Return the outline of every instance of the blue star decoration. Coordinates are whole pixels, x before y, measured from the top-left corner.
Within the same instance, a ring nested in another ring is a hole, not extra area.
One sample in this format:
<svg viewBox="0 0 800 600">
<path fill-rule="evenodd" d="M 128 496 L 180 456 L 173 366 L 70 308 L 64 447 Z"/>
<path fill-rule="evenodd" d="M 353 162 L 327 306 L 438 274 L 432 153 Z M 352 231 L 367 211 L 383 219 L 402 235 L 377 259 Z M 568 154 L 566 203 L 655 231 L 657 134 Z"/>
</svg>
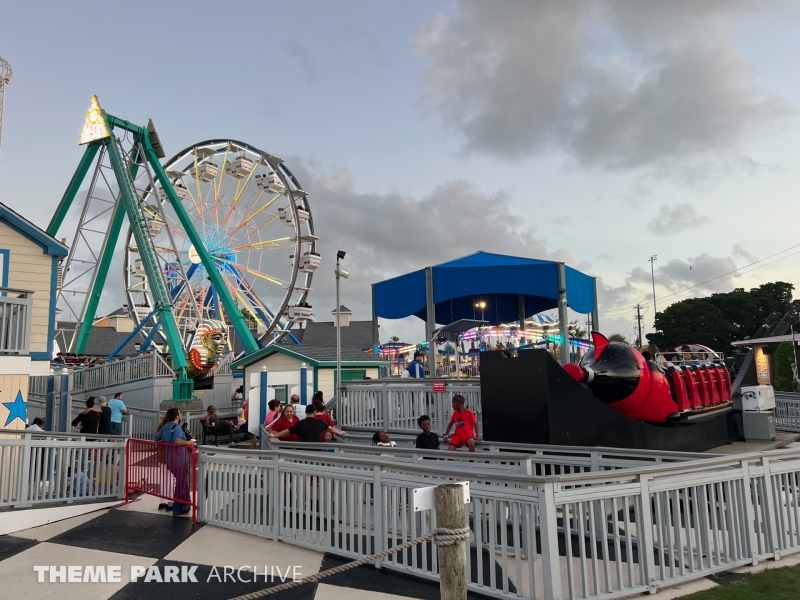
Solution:
<svg viewBox="0 0 800 600">
<path fill-rule="evenodd" d="M 27 417 L 26 412 L 27 404 L 23 399 L 21 390 L 19 390 L 15 399 L 13 402 L 1 403 L 10 411 L 4 426 L 7 426 L 18 418 L 25 422 Z"/>
</svg>

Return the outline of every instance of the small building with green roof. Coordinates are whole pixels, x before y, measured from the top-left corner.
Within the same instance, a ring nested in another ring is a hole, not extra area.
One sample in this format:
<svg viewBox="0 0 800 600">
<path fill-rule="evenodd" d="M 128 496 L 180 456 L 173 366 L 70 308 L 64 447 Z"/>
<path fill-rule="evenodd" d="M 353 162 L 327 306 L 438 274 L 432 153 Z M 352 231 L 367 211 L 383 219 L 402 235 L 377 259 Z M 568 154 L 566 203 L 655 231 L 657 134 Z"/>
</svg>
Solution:
<svg viewBox="0 0 800 600">
<path fill-rule="evenodd" d="M 303 362 L 308 367 L 308 383 L 312 385 L 314 391 L 322 391 L 324 399 L 328 401 L 333 398 L 336 387 L 336 346 L 326 346 L 288 345 L 276 344 L 244 357 L 232 363 L 231 368 L 235 371 L 242 373 L 246 392 L 249 387 L 250 374 L 260 372 L 262 367 L 266 367 L 268 372 L 268 386 L 275 390 L 275 398 L 285 403 L 289 399 L 291 389 L 299 380 L 299 373 Z M 376 356 L 356 348 L 342 346 L 341 353 L 342 381 L 362 380 L 366 378 L 377 379 L 380 374 L 380 368 L 388 366 L 390 362 L 380 355 Z"/>
</svg>

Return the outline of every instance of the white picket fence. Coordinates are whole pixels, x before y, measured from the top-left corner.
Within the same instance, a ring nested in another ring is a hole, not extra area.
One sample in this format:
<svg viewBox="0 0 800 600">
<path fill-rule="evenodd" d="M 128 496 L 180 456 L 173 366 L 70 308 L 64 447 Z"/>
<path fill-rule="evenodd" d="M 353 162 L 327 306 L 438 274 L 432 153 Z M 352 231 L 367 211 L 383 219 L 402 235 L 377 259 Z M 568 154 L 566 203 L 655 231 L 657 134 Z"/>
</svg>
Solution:
<svg viewBox="0 0 800 600">
<path fill-rule="evenodd" d="M 380 454 L 283 450 L 257 451 L 202 449 L 199 454 L 200 519 L 213 524 L 351 558 L 359 558 L 415 538 L 435 527 L 433 514 L 413 511 L 413 489 L 444 482 L 469 480 L 472 501 L 464 510 L 473 532 L 468 555 L 469 590 L 500 598 L 569 599 L 628 597 L 668 587 L 747 564 L 753 564 L 800 551 L 800 449 L 791 449 L 724 457 L 713 457 L 609 470 L 575 469 L 572 474 L 537 476 L 521 472 L 529 460 L 535 473 L 538 455 L 516 457 L 502 469 L 491 463 L 503 457 L 473 457 L 434 452 L 418 461 L 384 447 Z M 429 543 L 382 561 L 380 567 L 437 580 L 436 551 Z M 568 453 L 558 459 L 562 473 L 570 462 Z"/>
<path fill-rule="evenodd" d="M 61 503 L 88 502 L 124 498 L 126 438 L 103 436 L 102 440 L 95 436 L 11 430 L 0 430 L 0 507 L 20 508 Z"/>
<path fill-rule="evenodd" d="M 444 431 L 452 415 L 451 398 L 457 394 L 464 395 L 466 406 L 474 411 L 481 424 L 480 380 L 425 380 L 403 379 L 401 380 L 347 381 L 340 390 L 340 397 L 329 406 L 335 413 L 338 424 L 343 427 L 355 427 L 401 431 L 419 432 L 418 418 L 423 415 L 430 416 L 433 431 Z M 444 383 L 445 392 L 433 392 L 434 382 Z"/>
</svg>

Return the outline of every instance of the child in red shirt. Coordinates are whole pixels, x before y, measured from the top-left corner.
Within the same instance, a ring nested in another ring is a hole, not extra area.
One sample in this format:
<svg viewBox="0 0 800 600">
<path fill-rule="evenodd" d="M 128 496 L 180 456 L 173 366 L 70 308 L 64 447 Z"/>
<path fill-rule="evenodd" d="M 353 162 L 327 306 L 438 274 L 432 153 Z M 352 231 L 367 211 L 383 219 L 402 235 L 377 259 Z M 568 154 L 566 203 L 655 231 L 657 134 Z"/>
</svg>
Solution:
<svg viewBox="0 0 800 600">
<path fill-rule="evenodd" d="M 458 394 L 452 398 L 452 407 L 454 412 L 445 432 L 443 440 L 448 441 L 449 433 L 452 427 L 455 425 L 455 431 L 453 435 L 449 440 L 448 450 L 453 451 L 466 444 L 470 452 L 475 452 L 475 439 L 480 440 L 480 436 L 476 416 L 470 409 L 465 408 L 465 399 L 462 395 Z"/>
</svg>

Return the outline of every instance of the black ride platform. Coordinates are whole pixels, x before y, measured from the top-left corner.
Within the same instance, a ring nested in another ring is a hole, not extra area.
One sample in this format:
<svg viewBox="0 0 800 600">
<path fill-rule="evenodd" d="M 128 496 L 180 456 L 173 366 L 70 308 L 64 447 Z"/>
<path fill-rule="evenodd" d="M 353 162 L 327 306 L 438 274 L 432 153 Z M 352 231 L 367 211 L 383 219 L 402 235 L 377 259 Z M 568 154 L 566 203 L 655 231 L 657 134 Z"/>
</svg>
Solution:
<svg viewBox="0 0 800 600">
<path fill-rule="evenodd" d="M 702 421 L 677 425 L 658 425 L 630 419 L 604 403 L 566 373 L 562 367 L 543 349 L 519 351 L 517 358 L 505 357 L 502 352 L 482 352 L 480 365 L 482 417 L 484 440 L 498 442 L 611 447 L 638 449 L 681 451 L 701 451 L 735 441 L 739 437 L 736 413 L 728 412 Z"/>
</svg>

